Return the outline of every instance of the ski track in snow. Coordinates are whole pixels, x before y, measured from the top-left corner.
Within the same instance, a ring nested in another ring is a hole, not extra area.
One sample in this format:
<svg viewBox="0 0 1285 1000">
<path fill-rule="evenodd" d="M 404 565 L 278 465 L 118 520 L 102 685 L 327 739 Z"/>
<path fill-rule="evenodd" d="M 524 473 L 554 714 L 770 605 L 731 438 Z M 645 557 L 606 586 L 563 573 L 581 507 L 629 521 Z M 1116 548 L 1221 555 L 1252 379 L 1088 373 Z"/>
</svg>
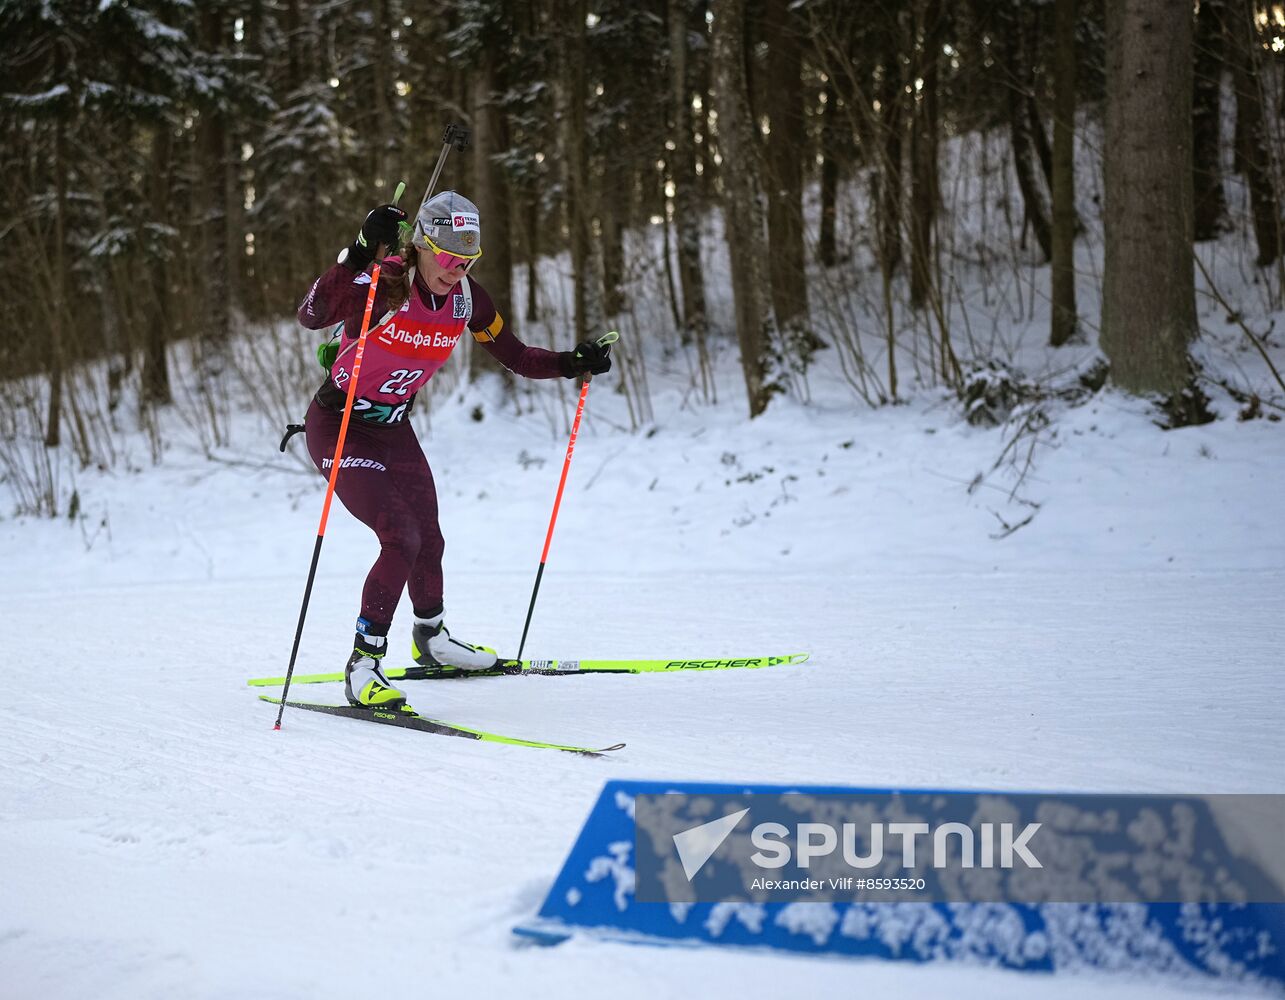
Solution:
<svg viewBox="0 0 1285 1000">
<path fill-rule="evenodd" d="M 588 640 L 574 624 L 587 592 L 597 607 L 642 609 L 667 623 L 666 648 L 749 653 L 811 647 L 810 663 L 762 670 L 631 677 L 503 678 L 408 683 L 414 705 L 429 714 L 531 738 L 629 743 L 608 761 L 410 733 L 288 711 L 283 732 L 270 730 L 275 711 L 242 685 L 246 676 L 279 669 L 277 657 L 252 658 L 236 633 L 250 608 L 266 622 L 289 621 L 295 600 L 287 578 L 145 589 L 146 600 L 173 640 L 146 642 L 108 589 L 76 593 L 59 628 L 64 648 L 92 635 L 93 655 L 57 658 L 57 708 L 0 707 L 0 819 L 5 849 L 0 996 L 136 996 L 336 996 L 364 981 L 359 956 L 389 947 L 398 975 L 464 986 L 487 969 L 538 997 L 563 990 L 564 960 L 575 967 L 575 980 L 621 995 L 675 991 L 715 961 L 720 980 L 757 995 L 805 982 L 820 990 L 870 984 L 929 997 L 956 980 L 942 971 L 743 955 L 734 963 L 692 953 L 573 944 L 546 954 L 509 941 L 509 927 L 535 909 L 600 786 L 607 777 L 1133 791 L 1255 791 L 1279 786 L 1282 742 L 1278 723 L 1282 683 L 1263 684 L 1275 654 L 1281 577 L 1263 573 L 938 576 L 836 579 L 776 578 L 772 587 L 739 589 L 736 575 L 691 572 L 680 580 L 591 576 L 542 595 L 540 648 L 583 651 Z M 643 651 L 636 624 L 601 622 L 585 655 Z M 524 578 L 477 573 L 476 589 L 496 595 L 495 607 L 520 607 Z M 978 996 L 1031 996 L 1030 978 L 976 971 Z M 18 622 L 48 614 L 48 598 L 7 595 Z M 1038 978 L 1038 996 L 1074 996 L 1085 983 Z M 1094 994 L 1148 995 L 1140 986 L 1093 980 Z M 349 584 L 328 579 L 317 600 L 341 602 Z M 296 696 L 335 699 L 336 685 L 298 686 Z M 744 641 L 707 638 L 747 633 L 746 622 L 765 623 Z M 302 663 L 329 669 L 310 649 Z"/>
</svg>

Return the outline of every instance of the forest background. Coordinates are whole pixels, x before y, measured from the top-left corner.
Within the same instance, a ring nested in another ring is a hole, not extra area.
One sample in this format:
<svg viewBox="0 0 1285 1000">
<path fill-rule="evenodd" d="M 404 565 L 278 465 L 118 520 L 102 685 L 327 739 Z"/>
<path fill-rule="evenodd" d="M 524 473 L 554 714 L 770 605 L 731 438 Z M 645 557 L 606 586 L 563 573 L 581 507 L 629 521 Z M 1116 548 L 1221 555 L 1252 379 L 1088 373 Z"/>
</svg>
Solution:
<svg viewBox="0 0 1285 1000">
<path fill-rule="evenodd" d="M 850 2 L 843 0 L 463 0 L 439 4 L 235 0 L 42 3 L 0 0 L 0 283 L 8 391 L 0 415 L 0 468 L 21 513 L 55 515 L 80 502 L 58 479 L 59 456 L 81 468 L 115 468 L 121 427 L 143 428 L 158 459 L 176 417 L 214 448 L 226 443 L 238 384 L 282 421 L 296 415 L 316 368 L 275 326 L 401 178 L 417 193 L 436 160 L 445 122 L 466 124 L 473 142 L 450 162 L 449 183 L 480 204 L 485 230 L 482 277 L 519 337 L 559 349 L 609 327 L 660 341 L 687 365 L 694 400 L 716 401 L 711 352 L 730 346 L 739 356 L 745 414 L 752 419 L 784 393 L 806 405 L 817 364 L 841 371 L 856 407 L 887 405 L 925 387 L 957 394 L 970 422 L 1003 422 L 1025 400 L 1114 386 L 1153 399 L 1164 427 L 1209 421 L 1208 391 L 1231 394 L 1244 418 L 1280 419 L 1285 387 L 1270 355 L 1273 331 L 1223 296 L 1217 274 L 1255 291 L 1249 314 L 1271 316 L 1285 291 L 1281 236 L 1285 7 L 1249 0 L 1053 0 Z M 980 293 L 984 310 L 1042 323 L 1049 348 L 1097 343 L 1101 353 L 1056 383 L 1015 369 L 1011 346 L 972 327 Z M 1212 298 L 1271 377 L 1269 392 L 1201 364 L 1197 296 Z M 651 423 L 643 352 L 622 346 L 619 371 L 635 428 Z M 709 274 L 709 219 L 720 219 L 728 268 Z M 195 374 L 194 394 L 176 400 L 174 368 L 180 356 Z M 261 350 L 237 354 L 228 344 L 267 323 Z M 471 352 L 463 378 L 489 368 L 483 352 Z M 547 261 L 564 260 L 568 282 L 550 282 Z M 728 286 L 730 315 L 708 304 Z"/>
</svg>

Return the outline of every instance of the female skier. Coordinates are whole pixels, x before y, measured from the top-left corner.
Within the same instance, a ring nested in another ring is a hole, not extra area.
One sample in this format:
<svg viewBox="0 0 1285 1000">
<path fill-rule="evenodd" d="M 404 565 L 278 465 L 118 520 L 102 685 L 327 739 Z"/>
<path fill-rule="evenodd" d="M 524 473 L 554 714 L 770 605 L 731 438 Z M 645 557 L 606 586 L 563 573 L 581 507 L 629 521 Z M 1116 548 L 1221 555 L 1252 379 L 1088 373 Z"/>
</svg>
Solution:
<svg viewBox="0 0 1285 1000">
<path fill-rule="evenodd" d="M 413 607 L 412 656 L 420 664 L 484 670 L 497 662 L 495 651 L 454 640 L 444 624 L 442 561 L 443 548 L 433 476 L 408 418 L 417 393 L 447 360 L 465 331 L 510 371 L 527 378 L 572 378 L 609 371 L 609 348 L 585 341 L 573 351 L 555 352 L 524 345 L 507 328 L 485 288 L 467 275 L 482 253 L 479 212 L 473 203 L 456 192 L 446 190 L 420 206 L 408 248 L 383 260 L 336 490 L 342 505 L 377 534 L 381 550 L 365 581 L 352 653 L 345 668 L 345 694 L 352 705 L 398 708 L 405 704 L 405 695 L 388 681 L 381 668 L 393 615 L 404 589 L 408 589 Z M 305 419 L 306 441 L 312 460 L 322 474 L 329 476 L 371 278 L 367 270 L 375 258 L 398 247 L 407 213 L 393 205 L 382 205 L 369 212 L 355 241 L 339 254 L 338 262 L 315 281 L 297 313 L 305 328 L 318 329 L 343 321 L 343 340 L 328 375 L 311 403 Z"/>
</svg>

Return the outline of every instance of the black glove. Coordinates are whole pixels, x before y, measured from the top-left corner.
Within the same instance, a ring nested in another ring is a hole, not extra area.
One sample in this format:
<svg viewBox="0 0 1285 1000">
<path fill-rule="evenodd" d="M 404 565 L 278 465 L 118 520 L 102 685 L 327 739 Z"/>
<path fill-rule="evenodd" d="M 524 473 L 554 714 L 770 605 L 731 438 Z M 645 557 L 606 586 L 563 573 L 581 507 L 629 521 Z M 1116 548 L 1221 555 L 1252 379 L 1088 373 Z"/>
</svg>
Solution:
<svg viewBox="0 0 1285 1000">
<path fill-rule="evenodd" d="M 374 259 L 378 247 L 382 244 L 389 252 L 399 245 L 399 225 L 406 222 L 407 216 L 405 211 L 391 203 L 374 208 L 367 216 L 356 239 L 340 256 L 339 261 L 356 273 L 364 271 Z"/>
<path fill-rule="evenodd" d="M 610 345 L 602 346 L 593 341 L 586 341 L 578 344 L 574 351 L 562 352 L 562 365 L 564 378 L 573 378 L 585 375 L 599 375 L 611 370 Z"/>
</svg>

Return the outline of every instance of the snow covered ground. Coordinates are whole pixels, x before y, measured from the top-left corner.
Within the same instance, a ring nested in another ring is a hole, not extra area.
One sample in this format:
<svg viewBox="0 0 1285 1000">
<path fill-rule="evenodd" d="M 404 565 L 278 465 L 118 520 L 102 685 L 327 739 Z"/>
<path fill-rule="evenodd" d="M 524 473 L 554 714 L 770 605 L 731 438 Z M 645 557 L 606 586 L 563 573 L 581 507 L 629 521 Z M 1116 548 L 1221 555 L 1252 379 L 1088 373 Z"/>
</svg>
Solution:
<svg viewBox="0 0 1285 1000">
<path fill-rule="evenodd" d="M 1106 390 L 1079 407 L 1056 405 L 1025 479 L 993 466 L 1013 429 L 972 429 L 943 391 L 911 389 L 908 404 L 871 409 L 853 399 L 823 356 L 808 407 L 785 399 L 748 424 L 733 356 L 717 358 L 720 407 L 694 404 L 682 363 L 648 354 L 654 422 L 636 434 L 614 376 L 595 381 L 526 652 L 547 657 L 728 656 L 810 651 L 804 667 L 662 676 L 492 679 L 412 685 L 413 705 L 441 718 L 537 739 L 629 745 L 607 761 L 441 738 L 291 712 L 281 733 L 244 679 L 285 669 L 321 504 L 322 481 L 275 450 L 280 430 L 251 409 L 233 419 L 227 444 L 206 457 L 190 428 L 154 467 L 141 436 L 122 435 L 136 471 L 79 475 L 79 520 L 0 519 L 0 595 L 10 620 L 9 688 L 0 715 L 0 998 L 410 997 L 471 990 L 487 995 L 656 997 L 692 994 L 1108 998 L 1208 995 L 1209 986 L 1089 976 L 1045 977 L 995 971 L 575 942 L 551 950 L 519 944 L 510 927 L 534 913 L 605 779 L 617 778 L 1171 793 L 1285 791 L 1281 607 L 1285 607 L 1285 424 L 1236 418 L 1228 396 L 1214 398 L 1222 420 L 1165 433 L 1146 404 Z M 438 396 L 417 416 L 439 486 L 446 548 L 448 622 L 459 637 L 515 651 L 556 484 L 573 397 L 569 385 L 532 385 L 521 420 L 492 383 Z M 336 506 L 301 648 L 302 671 L 340 669 L 374 539 Z M 1271 389 L 1232 329 L 1204 347 L 1244 384 Z M 409 607 L 402 606 L 391 659 L 407 660 Z M 1044 365 L 1038 322 L 1028 331 L 1028 367 Z M 299 690 L 341 701 L 335 686 Z"/>
<path fill-rule="evenodd" d="M 1025 489 L 1043 505 L 1029 525 L 998 541 L 994 511 L 1012 513 L 1000 490 L 966 488 L 995 458 L 1002 432 L 967 429 L 945 399 L 872 411 L 781 403 L 751 426 L 730 410 L 670 413 L 651 438 L 609 428 L 621 403 L 604 379 L 595 386 L 528 646 L 533 656 L 718 656 L 810 650 L 812 662 L 796 669 L 655 677 L 507 678 L 414 686 L 413 704 L 440 717 L 536 738 L 629 744 L 609 762 L 457 741 L 290 713 L 280 734 L 243 679 L 284 668 L 322 496 L 316 483 L 292 471 L 256 471 L 177 456 L 156 469 L 92 483 L 85 523 L 0 521 L 3 598 L 13 626 L 11 692 L 0 709 L 0 997 L 331 996 L 411 995 L 477 986 L 525 995 L 676 995 L 709 981 L 748 994 L 837 991 L 914 996 L 1172 996 L 1194 988 L 1140 983 L 574 943 L 549 952 L 516 944 L 509 927 L 535 910 L 603 781 L 610 777 L 1124 791 L 1281 791 L 1285 760 L 1280 612 L 1285 596 L 1280 498 L 1285 487 L 1285 440 L 1277 423 L 1226 421 L 1164 434 L 1141 405 L 1111 393 L 1063 414 Z M 470 419 L 468 405 L 446 404 L 435 412 L 428 448 L 440 482 L 447 547 L 449 619 L 460 635 L 511 649 L 517 642 L 564 445 L 539 420 Z M 300 656 L 304 670 L 340 668 L 373 540 L 340 510 L 332 519 Z M 245 453 L 269 456 L 276 442 L 246 434 Z M 393 648 L 406 650 L 405 608 Z"/>
</svg>

